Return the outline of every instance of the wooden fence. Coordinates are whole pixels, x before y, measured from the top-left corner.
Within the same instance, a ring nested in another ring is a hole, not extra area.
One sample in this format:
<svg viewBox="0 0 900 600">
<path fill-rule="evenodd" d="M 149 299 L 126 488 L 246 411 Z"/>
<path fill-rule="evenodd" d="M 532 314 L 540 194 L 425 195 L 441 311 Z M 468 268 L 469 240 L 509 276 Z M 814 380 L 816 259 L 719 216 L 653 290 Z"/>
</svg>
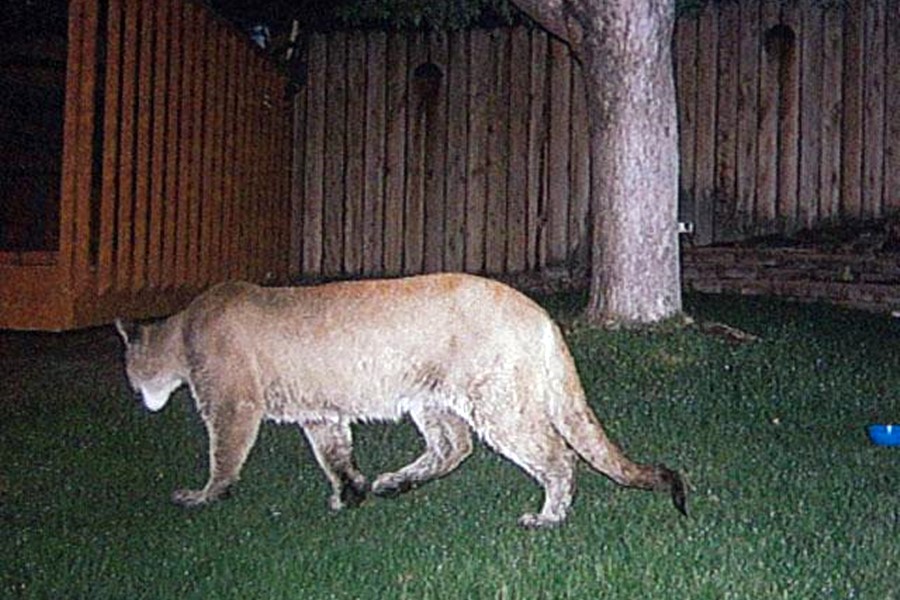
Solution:
<svg viewBox="0 0 900 600">
<path fill-rule="evenodd" d="M 292 272 L 305 275 L 389 274 L 458 269 L 497 273 L 585 263 L 587 259 L 590 162 L 581 72 L 565 46 L 539 30 L 519 28 L 426 35 L 363 33 L 312 36 L 307 49 L 308 82 L 295 107 L 296 122 Z M 681 134 L 681 219 L 695 223 L 694 243 L 705 244 L 800 229 L 844 219 L 870 219 L 886 216 L 900 209 L 900 74 L 900 0 L 849 0 L 840 8 L 822 8 L 819 1 L 746 0 L 742 2 L 711 2 L 700 16 L 679 18 L 674 46 Z"/>
<path fill-rule="evenodd" d="M 698 19 L 680 19 L 677 28 L 675 46 L 681 137 L 681 189 L 683 218 L 695 221 L 698 243 L 736 240 L 756 235 L 788 232 L 836 222 L 879 219 L 900 210 L 900 28 L 900 0 L 850 0 L 830 5 L 816 0 L 785 2 L 774 0 L 714 3 Z"/>
<path fill-rule="evenodd" d="M 4 253 L 0 258 L 0 327 L 61 329 L 107 322 L 115 315 L 144 316 L 172 311 L 209 284 L 224 279 L 283 280 L 287 277 L 290 210 L 291 113 L 286 95 L 286 79 L 239 34 L 198 4 L 177 0 L 71 0 L 69 4 L 68 48 L 58 250 L 49 252 Z"/>
<path fill-rule="evenodd" d="M 497 273 L 522 271 L 586 258 L 586 220 L 589 192 L 589 163 L 585 105 L 581 76 L 566 46 L 541 32 L 521 28 L 432 34 L 368 33 L 314 35 L 307 50 L 308 83 L 297 99 L 294 185 L 295 215 L 292 271 L 305 275 L 395 274 L 445 270 Z"/>
</svg>

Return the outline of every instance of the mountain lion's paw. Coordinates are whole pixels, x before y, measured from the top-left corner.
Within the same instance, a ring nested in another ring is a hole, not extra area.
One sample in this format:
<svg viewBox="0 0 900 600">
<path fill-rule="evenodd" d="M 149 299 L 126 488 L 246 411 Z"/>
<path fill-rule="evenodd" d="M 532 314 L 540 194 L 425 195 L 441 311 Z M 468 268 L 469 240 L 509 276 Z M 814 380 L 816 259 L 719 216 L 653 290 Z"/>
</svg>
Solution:
<svg viewBox="0 0 900 600">
<path fill-rule="evenodd" d="M 194 507 L 201 506 L 207 503 L 209 500 L 205 490 L 198 490 L 178 489 L 172 495 L 172 501 L 176 504 L 185 507 Z"/>
</svg>

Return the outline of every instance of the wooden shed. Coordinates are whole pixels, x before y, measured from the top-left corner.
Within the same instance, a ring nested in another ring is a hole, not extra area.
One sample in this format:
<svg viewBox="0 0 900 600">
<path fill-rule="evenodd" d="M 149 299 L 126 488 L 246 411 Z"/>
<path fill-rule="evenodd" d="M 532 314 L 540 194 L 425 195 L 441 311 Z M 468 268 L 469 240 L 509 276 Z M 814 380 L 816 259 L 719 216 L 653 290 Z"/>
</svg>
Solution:
<svg viewBox="0 0 900 600">
<path fill-rule="evenodd" d="M 273 282 L 287 279 L 290 224 L 291 106 L 286 77 L 239 32 L 198 3 L 187 0 L 55 0 L 35 8 L 21 2 L 21 14 L 7 15 L 0 30 L 0 153 L 0 328 L 59 330 L 107 323 L 115 316 L 144 317 L 173 311 L 213 282 L 233 278 Z"/>
</svg>

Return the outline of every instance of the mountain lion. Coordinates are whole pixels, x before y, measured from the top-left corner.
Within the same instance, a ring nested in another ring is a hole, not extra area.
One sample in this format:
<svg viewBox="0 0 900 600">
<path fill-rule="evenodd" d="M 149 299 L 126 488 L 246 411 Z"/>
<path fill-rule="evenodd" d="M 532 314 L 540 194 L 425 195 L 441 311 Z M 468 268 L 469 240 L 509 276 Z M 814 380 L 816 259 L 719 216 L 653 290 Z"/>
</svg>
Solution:
<svg viewBox="0 0 900 600">
<path fill-rule="evenodd" d="M 669 490 L 676 507 L 686 515 L 685 487 L 678 473 L 665 467 L 635 464 L 610 440 L 588 405 L 571 356 L 558 327 L 540 306 L 512 288 L 491 280 L 463 274 L 439 274 L 398 279 L 334 283 L 314 287 L 266 288 L 246 283 L 223 283 L 198 297 L 186 309 L 159 323 L 139 326 L 116 323 L 126 347 L 126 369 L 130 383 L 151 412 L 162 409 L 175 388 L 187 383 L 208 431 L 210 475 L 204 489 L 175 491 L 173 501 L 189 506 L 212 502 L 236 481 L 263 419 L 299 424 L 331 485 L 330 507 L 335 510 L 359 502 L 369 490 L 380 496 L 404 491 L 453 471 L 472 451 L 471 429 L 491 447 L 521 467 L 544 488 L 545 498 L 541 512 L 524 514 L 518 522 L 527 528 L 553 525 L 564 521 L 573 499 L 576 454 L 618 484 L 644 489 Z M 356 466 L 352 453 L 351 425 L 357 421 L 397 420 L 408 414 L 424 438 L 425 450 L 419 458 L 397 471 L 380 474 L 371 485 Z"/>
</svg>

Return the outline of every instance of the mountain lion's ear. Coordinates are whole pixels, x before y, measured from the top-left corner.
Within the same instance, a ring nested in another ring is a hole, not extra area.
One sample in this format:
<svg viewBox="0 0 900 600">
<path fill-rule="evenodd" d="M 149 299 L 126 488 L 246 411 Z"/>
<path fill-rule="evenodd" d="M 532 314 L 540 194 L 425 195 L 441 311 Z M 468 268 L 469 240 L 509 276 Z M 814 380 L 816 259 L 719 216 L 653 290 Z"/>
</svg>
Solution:
<svg viewBox="0 0 900 600">
<path fill-rule="evenodd" d="M 139 333 L 137 324 L 133 322 L 116 318 L 115 323 L 116 329 L 126 345 L 128 345 L 137 339 Z"/>
</svg>

